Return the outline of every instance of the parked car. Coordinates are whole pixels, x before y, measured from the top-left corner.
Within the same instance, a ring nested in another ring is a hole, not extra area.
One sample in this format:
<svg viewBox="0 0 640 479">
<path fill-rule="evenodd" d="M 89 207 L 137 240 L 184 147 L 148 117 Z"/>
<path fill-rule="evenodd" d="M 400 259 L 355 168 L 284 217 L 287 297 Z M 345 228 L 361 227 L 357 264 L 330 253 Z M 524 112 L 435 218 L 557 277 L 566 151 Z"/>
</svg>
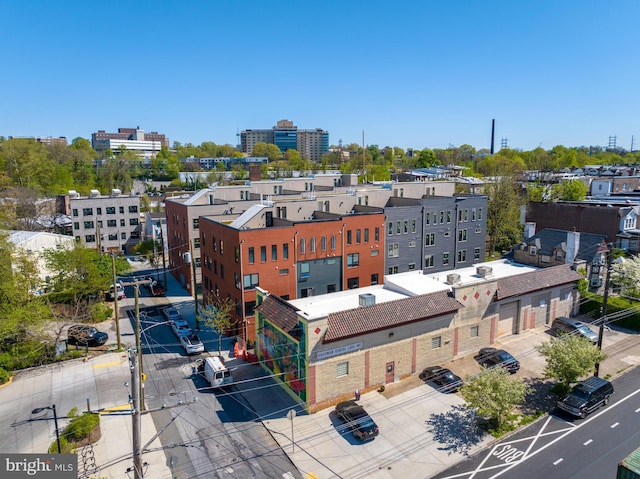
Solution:
<svg viewBox="0 0 640 479">
<path fill-rule="evenodd" d="M 188 335 L 179 336 L 179 339 L 182 346 L 187 354 L 196 354 L 204 352 L 204 345 L 199 338 L 195 333 L 192 333 Z"/>
<path fill-rule="evenodd" d="M 117 294 L 117 297 L 118 300 L 126 298 L 126 296 L 124 286 L 121 282 L 116 282 L 115 286 L 112 284 L 108 293 L 107 294 L 108 299 L 110 300 L 114 300 Z"/>
<path fill-rule="evenodd" d="M 182 316 L 178 310 L 176 308 L 172 307 L 167 307 L 169 308 L 165 308 L 162 312 L 166 319 L 166 320 L 170 321 L 183 320 Z"/>
<path fill-rule="evenodd" d="M 574 416 L 583 418 L 602 405 L 607 405 L 610 397 L 614 392 L 613 385 L 608 381 L 602 378 L 596 377 L 591 377 L 577 384 L 565 398 L 558 402 L 558 407 Z"/>
<path fill-rule="evenodd" d="M 364 408 L 352 400 L 340 402 L 336 407 L 335 411 L 338 417 L 347 424 L 350 428 L 354 437 L 363 441 L 369 440 L 375 438 L 379 433 L 379 428 L 370 416 L 366 412 Z"/>
<path fill-rule="evenodd" d="M 490 347 L 480 349 L 478 356 L 476 358 L 482 366 L 489 368 L 501 366 L 508 370 L 512 374 L 520 369 L 520 363 L 509 353 L 504 350 Z"/>
<path fill-rule="evenodd" d="M 87 346 L 102 346 L 108 341 L 108 334 L 97 330 L 95 327 L 87 325 L 73 325 L 68 328 L 67 333 L 67 340 L 68 344 L 71 344 Z"/>
<path fill-rule="evenodd" d="M 431 382 L 438 386 L 438 389 L 443 392 L 454 392 L 461 386 L 463 382 L 461 378 L 448 369 L 437 366 L 431 366 L 426 368 L 419 374 L 419 378 L 425 381 Z"/>
<path fill-rule="evenodd" d="M 172 329 L 175 335 L 179 338 L 189 335 L 193 334 L 193 332 L 186 320 L 182 319 L 174 320 L 169 322 Z"/>
<path fill-rule="evenodd" d="M 598 341 L 598 334 L 591 330 L 587 324 L 578 320 L 566 317 L 557 317 L 552 324 L 551 329 L 557 337 L 566 334 L 574 334 L 587 339 L 595 345 Z"/>
</svg>

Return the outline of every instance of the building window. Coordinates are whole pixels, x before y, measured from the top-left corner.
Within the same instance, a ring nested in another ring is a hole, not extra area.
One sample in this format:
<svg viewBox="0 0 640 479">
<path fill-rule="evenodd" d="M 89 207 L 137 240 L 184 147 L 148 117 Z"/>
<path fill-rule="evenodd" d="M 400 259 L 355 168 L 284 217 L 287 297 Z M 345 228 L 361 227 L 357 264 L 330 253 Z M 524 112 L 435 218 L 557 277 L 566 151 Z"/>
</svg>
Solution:
<svg viewBox="0 0 640 479">
<path fill-rule="evenodd" d="M 289 255 L 289 250 L 288 245 L 289 247 L 288 243 L 284 243 L 283 246 L 283 259 L 288 259 Z"/>
<path fill-rule="evenodd" d="M 249 301 L 245 303 L 245 316 L 254 316 L 255 314 L 254 309 L 255 311 L 256 301 Z"/>
<path fill-rule="evenodd" d="M 458 240 L 459 242 L 463 242 L 467 241 L 467 230 L 465 229 L 463 229 L 458 231 Z"/>
<path fill-rule="evenodd" d="M 371 256 L 377 256 L 379 254 L 379 250 L 378 249 L 374 249 L 372 250 L 371 251 Z"/>
<path fill-rule="evenodd" d="M 416 232 L 416 220 L 412 220 L 411 227 L 411 232 L 414 233 Z"/>
<path fill-rule="evenodd" d="M 307 262 L 302 262 L 304 263 L 300 263 L 300 279 L 306 279 L 310 277 L 310 264 Z"/>
<path fill-rule="evenodd" d="M 284 269 L 280 269 L 279 271 L 279 275 L 287 275 L 289 274 L 289 270 L 286 268 Z"/>
<path fill-rule="evenodd" d="M 139 224 L 139 222 L 138 218 L 130 218 L 129 221 L 130 226 L 135 226 Z"/>
<path fill-rule="evenodd" d="M 426 225 L 430 225 L 431 221 L 430 223 L 430 213 L 426 213 L 425 218 L 425 223 Z"/>
<path fill-rule="evenodd" d="M 443 252 L 443 266 L 445 266 L 449 265 L 449 260 L 450 254 L 449 252 L 445 252 L 444 254 Z"/>
<path fill-rule="evenodd" d="M 476 221 L 476 210 L 474 207 L 471 211 L 471 219 L 472 221 Z"/>
<path fill-rule="evenodd" d="M 345 376 L 349 374 L 349 363 L 347 362 L 341 362 L 336 365 L 336 377 L 340 377 Z"/>
<path fill-rule="evenodd" d="M 91 243 L 95 242 L 95 235 L 86 235 L 85 238 L 85 242 L 87 243 Z"/>
<path fill-rule="evenodd" d="M 393 235 L 393 222 L 389 222 L 388 225 L 388 235 Z"/>
<path fill-rule="evenodd" d="M 331 242 L 330 247 L 332 251 L 335 250 L 336 250 L 336 235 L 332 235 L 331 238 Z"/>
<path fill-rule="evenodd" d="M 300 291 L 300 297 L 303 298 L 314 296 L 314 291 L 315 287 L 311 287 L 307 288 L 302 288 Z"/>
<path fill-rule="evenodd" d="M 117 234 L 109 234 L 108 237 L 109 240 L 114 241 L 118 239 L 118 238 Z"/>
<path fill-rule="evenodd" d="M 400 220 L 399 222 L 398 220 L 396 227 L 396 234 L 401 234 L 402 229 L 401 224 Z"/>
<path fill-rule="evenodd" d="M 347 263 L 348 267 L 355 267 L 359 266 L 359 253 L 351 253 L 353 254 L 348 254 L 347 259 Z"/>
<path fill-rule="evenodd" d="M 415 263 L 409 263 L 408 268 L 410 270 L 415 270 Z"/>
<path fill-rule="evenodd" d="M 84 221 L 84 228 L 87 229 L 93 229 L 94 227 L 94 222 L 92 221 Z"/>
<path fill-rule="evenodd" d="M 327 236 L 322 236 L 321 239 L 321 251 L 326 251 L 327 244 L 326 237 Z"/>
<path fill-rule="evenodd" d="M 347 239 L 346 241 L 348 245 L 351 245 L 352 243 L 352 232 L 353 231 L 349 230 L 347 232 Z"/>
<path fill-rule="evenodd" d="M 124 206 L 120 206 L 119 208 L 119 212 L 120 214 L 124 214 L 125 213 Z"/>
<path fill-rule="evenodd" d="M 221 240 L 219 242 L 219 249 L 220 255 L 223 255 L 224 249 L 224 242 L 225 241 Z"/>
<path fill-rule="evenodd" d="M 408 242 L 408 246 L 409 248 L 413 248 L 416 247 L 417 244 L 415 240 L 412 240 Z"/>
<path fill-rule="evenodd" d="M 537 252 L 537 248 L 535 246 L 531 246 L 530 249 L 530 255 L 535 256 Z"/>
<path fill-rule="evenodd" d="M 272 261 L 276 261 L 277 259 L 277 244 L 276 246 L 275 244 L 271 246 L 271 255 Z"/>
<path fill-rule="evenodd" d="M 481 221 L 482 219 L 482 208 L 478 208 L 478 221 Z"/>
<path fill-rule="evenodd" d="M 194 247 L 195 249 L 199 249 L 200 247 L 200 238 L 194 238 Z"/>
<path fill-rule="evenodd" d="M 437 223 L 437 212 L 433 212 L 433 216 L 432 221 L 433 225 L 436 225 Z"/>
<path fill-rule="evenodd" d="M 474 259 L 476 260 L 480 259 L 480 248 L 475 248 L 474 251 Z"/>
<path fill-rule="evenodd" d="M 378 227 L 376 227 L 374 231 L 374 241 L 378 242 L 380 238 L 380 228 Z"/>
<path fill-rule="evenodd" d="M 390 258 L 399 256 L 399 244 L 395 243 L 397 244 L 389 244 L 388 247 L 388 257 Z"/>
<path fill-rule="evenodd" d="M 102 209 L 101 207 L 97 207 L 96 209 L 96 213 L 97 215 L 101 215 L 102 213 Z"/>
<path fill-rule="evenodd" d="M 442 337 L 440 336 L 436 336 L 431 339 L 431 348 L 433 349 L 437 349 L 441 347 L 442 339 Z"/>
<path fill-rule="evenodd" d="M 347 283 L 348 281 L 348 289 L 355 289 L 359 288 L 359 278 L 357 277 L 353 278 L 348 278 Z"/>
<path fill-rule="evenodd" d="M 430 268 L 434 267 L 434 255 L 425 255 L 425 268 Z"/>
<path fill-rule="evenodd" d="M 315 253 L 316 249 L 316 238 L 314 237 L 313 236 L 310 240 L 310 251 L 311 253 Z"/>
<path fill-rule="evenodd" d="M 479 337 L 479 326 L 477 325 L 470 327 L 470 338 L 475 338 Z"/>
<path fill-rule="evenodd" d="M 371 285 L 377 285 L 379 281 L 379 275 L 376 273 L 371 275 Z"/>
<path fill-rule="evenodd" d="M 356 244 L 360 244 L 361 242 L 361 231 L 360 229 L 356 229 Z"/>
<path fill-rule="evenodd" d="M 240 273 L 236 272 L 234 273 L 235 281 L 235 286 L 237 289 L 241 289 L 240 277 Z"/>
<path fill-rule="evenodd" d="M 107 226 L 110 227 L 116 227 L 117 225 L 117 224 L 116 220 L 107 220 Z"/>
<path fill-rule="evenodd" d="M 79 229 L 79 222 L 74 222 L 73 225 L 73 229 L 77 229 L 75 230 Z"/>
<path fill-rule="evenodd" d="M 482 228 L 479 226 L 475 228 L 475 233 L 477 234 L 482 233 Z"/>
<path fill-rule="evenodd" d="M 115 207 L 106 207 L 106 214 L 116 214 Z"/>
<path fill-rule="evenodd" d="M 248 260 L 249 264 L 254 264 L 255 260 L 255 252 L 254 247 L 249 247 L 248 250 Z"/>
<path fill-rule="evenodd" d="M 224 279 L 224 265 L 222 264 L 220 264 L 220 275 L 221 279 Z"/>
<path fill-rule="evenodd" d="M 255 274 L 250 274 L 244 275 L 243 282 L 245 290 L 246 289 L 255 289 L 255 287 L 259 285 L 259 274 L 257 273 L 253 273 Z"/>
<path fill-rule="evenodd" d="M 304 254 L 305 252 L 306 254 L 306 242 L 305 238 L 301 238 L 300 241 L 299 245 L 300 253 Z"/>
<path fill-rule="evenodd" d="M 451 232 L 452 231 L 448 230 L 444 232 L 444 237 L 449 237 L 451 236 Z"/>
<path fill-rule="evenodd" d="M 193 229 L 199 229 L 199 218 L 195 218 L 194 220 L 193 218 Z"/>
<path fill-rule="evenodd" d="M 266 246 L 261 246 L 260 249 L 261 258 L 261 262 L 266 262 L 267 260 L 267 255 Z"/>
<path fill-rule="evenodd" d="M 364 243 L 368 243 L 369 241 L 369 228 L 365 228 L 364 231 Z"/>
<path fill-rule="evenodd" d="M 446 221 L 447 223 L 451 223 L 451 213 L 452 213 L 449 209 L 447 212 L 447 217 Z"/>
<path fill-rule="evenodd" d="M 134 206 L 136 205 L 132 206 L 129 206 L 128 209 L 129 213 L 138 213 L 138 206 Z"/>
<path fill-rule="evenodd" d="M 93 209 L 91 208 L 83 208 L 83 216 L 92 216 L 93 214 Z"/>
<path fill-rule="evenodd" d="M 126 232 L 122 232 L 121 234 L 121 238 L 122 240 L 126 240 L 127 238 L 127 234 Z"/>
<path fill-rule="evenodd" d="M 425 246 L 434 246 L 435 244 L 435 233 L 430 233 L 425 235 Z"/>
<path fill-rule="evenodd" d="M 445 213 L 444 211 L 440 211 L 440 224 L 443 224 L 445 220 Z"/>
<path fill-rule="evenodd" d="M 78 215 L 78 209 L 73 209 L 72 211 L 72 215 L 75 217 L 79 216 Z"/>
<path fill-rule="evenodd" d="M 408 222 L 406 219 L 404 222 L 404 226 L 403 233 L 406 234 L 408 233 Z"/>
<path fill-rule="evenodd" d="M 458 251 L 458 259 L 457 259 L 459 263 L 464 262 L 466 262 L 466 250 L 462 250 Z"/>
</svg>

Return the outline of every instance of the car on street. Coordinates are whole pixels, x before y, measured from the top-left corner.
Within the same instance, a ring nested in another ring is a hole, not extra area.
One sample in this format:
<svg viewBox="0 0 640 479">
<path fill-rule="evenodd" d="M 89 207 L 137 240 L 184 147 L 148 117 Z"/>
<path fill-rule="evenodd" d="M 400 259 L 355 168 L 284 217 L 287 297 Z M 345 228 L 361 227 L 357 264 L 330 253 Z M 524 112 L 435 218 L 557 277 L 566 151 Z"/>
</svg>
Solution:
<svg viewBox="0 0 640 479">
<path fill-rule="evenodd" d="M 439 391 L 446 392 L 454 392 L 461 386 L 463 382 L 461 378 L 448 369 L 440 366 L 431 366 L 426 368 L 419 374 L 419 378 L 424 381 L 433 383 L 437 386 Z"/>
<path fill-rule="evenodd" d="M 73 325 L 68 328 L 67 333 L 67 343 L 72 344 L 86 346 L 102 346 L 108 341 L 108 334 L 98 330 L 94 327 L 89 325 Z"/>
<path fill-rule="evenodd" d="M 363 407 L 359 405 L 353 400 L 349 400 L 337 403 L 335 410 L 337 416 L 350 428 L 353 435 L 358 439 L 365 441 L 375 438 L 379 433 L 379 429 L 377 425 L 367 413 Z"/>
<path fill-rule="evenodd" d="M 514 358 L 511 354 L 504 350 L 490 347 L 480 349 L 478 356 L 476 358 L 481 365 L 487 368 L 491 368 L 501 366 L 508 370 L 512 374 L 520 369 L 520 364 L 518 360 Z"/>
<path fill-rule="evenodd" d="M 187 335 L 179 336 L 180 343 L 184 349 L 187 354 L 197 354 L 201 353 L 205 351 L 204 345 L 200 339 L 195 333 L 192 333 Z"/>
<path fill-rule="evenodd" d="M 168 322 L 169 321 L 183 320 L 182 316 L 178 310 L 176 308 L 172 307 L 167 307 L 169 308 L 165 308 L 162 312 Z"/>
<path fill-rule="evenodd" d="M 187 321 L 183 319 L 179 319 L 175 320 L 168 321 L 175 335 L 179 338 L 193 334 L 193 332 Z"/>
<path fill-rule="evenodd" d="M 109 300 L 113 300 L 117 297 L 118 300 L 123 299 L 127 298 L 126 297 L 124 286 L 120 281 L 116 282 L 115 286 L 112 284 L 108 293 L 107 292 L 107 296 Z"/>
<path fill-rule="evenodd" d="M 557 337 L 567 334 L 573 334 L 588 340 L 593 344 L 598 343 L 598 334 L 591 330 L 587 324 L 576 319 L 565 317 L 557 317 L 552 324 L 551 329 Z"/>
</svg>

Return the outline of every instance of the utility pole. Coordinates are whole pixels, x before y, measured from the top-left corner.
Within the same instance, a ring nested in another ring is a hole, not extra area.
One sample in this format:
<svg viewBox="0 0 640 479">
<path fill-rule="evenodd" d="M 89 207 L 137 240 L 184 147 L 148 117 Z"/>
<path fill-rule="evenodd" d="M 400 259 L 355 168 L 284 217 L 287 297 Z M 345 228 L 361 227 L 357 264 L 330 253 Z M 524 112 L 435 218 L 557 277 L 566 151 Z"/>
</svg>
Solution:
<svg viewBox="0 0 640 479">
<path fill-rule="evenodd" d="M 115 260 L 115 256 L 112 252 L 111 258 L 112 262 L 112 282 L 114 290 L 114 303 L 115 321 L 117 340 L 117 349 L 120 350 L 121 338 L 119 320 L 118 292 L 116 286 L 117 279 L 116 274 Z"/>
<path fill-rule="evenodd" d="M 142 466 L 141 437 L 141 416 L 140 401 L 139 386 L 138 382 L 139 378 L 138 351 L 133 351 L 129 350 L 129 357 L 131 365 L 131 381 L 132 403 L 132 426 L 133 460 L 133 465 L 134 479 L 143 479 Z"/>
<path fill-rule="evenodd" d="M 195 319 L 196 331 L 199 331 L 200 329 L 198 314 L 198 302 L 197 289 L 196 266 L 195 261 L 193 244 L 193 240 L 189 241 L 190 252 L 190 256 L 192 268 L 192 285 L 193 295 L 195 302 Z"/>
<path fill-rule="evenodd" d="M 605 289 L 603 295 L 603 301 L 601 315 L 601 322 L 599 328 L 598 339 L 597 346 L 599 350 L 602 350 L 602 346 L 605 326 L 609 290 L 611 266 L 612 266 L 612 260 L 613 246 L 610 242 L 607 246 L 608 249 L 607 254 L 605 281 Z M 595 366 L 594 376 L 598 377 L 599 375 L 600 363 L 598 362 Z"/>
<path fill-rule="evenodd" d="M 139 295 L 138 284 L 134 284 L 135 310 L 135 316 L 136 328 L 135 332 L 136 336 L 136 351 L 138 359 L 139 379 L 138 391 L 140 404 L 143 410 L 144 408 L 144 385 L 142 379 L 143 373 L 142 358 L 141 335 L 139 305 Z"/>
</svg>

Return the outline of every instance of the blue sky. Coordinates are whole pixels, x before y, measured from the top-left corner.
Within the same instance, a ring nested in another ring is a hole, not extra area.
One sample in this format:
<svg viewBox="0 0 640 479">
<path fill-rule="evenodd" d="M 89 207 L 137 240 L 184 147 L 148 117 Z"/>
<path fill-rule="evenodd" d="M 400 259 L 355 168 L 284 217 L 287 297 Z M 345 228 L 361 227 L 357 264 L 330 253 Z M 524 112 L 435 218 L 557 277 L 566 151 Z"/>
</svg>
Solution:
<svg viewBox="0 0 640 479">
<path fill-rule="evenodd" d="M 407 1 L 253 1 L 141 1 L 1 0 L 0 136 L 59 136 L 88 138 L 96 130 L 117 131 L 117 127 L 135 127 L 167 134 L 171 141 L 236 143 L 236 133 L 244 129 L 271 128 L 280 119 L 290 119 L 300 128 L 329 130 L 331 144 L 361 143 L 363 130 L 366 144 L 422 149 L 470 144 L 478 148 L 489 148 L 491 120 L 496 119 L 496 148 L 505 137 L 509 147 L 527 150 L 537 147 L 607 145 L 610 136 L 617 136 L 617 145 L 629 150 L 634 135 L 636 149 L 640 147 L 639 1 L 554 0 L 550 1 L 495 0 Z"/>
</svg>

